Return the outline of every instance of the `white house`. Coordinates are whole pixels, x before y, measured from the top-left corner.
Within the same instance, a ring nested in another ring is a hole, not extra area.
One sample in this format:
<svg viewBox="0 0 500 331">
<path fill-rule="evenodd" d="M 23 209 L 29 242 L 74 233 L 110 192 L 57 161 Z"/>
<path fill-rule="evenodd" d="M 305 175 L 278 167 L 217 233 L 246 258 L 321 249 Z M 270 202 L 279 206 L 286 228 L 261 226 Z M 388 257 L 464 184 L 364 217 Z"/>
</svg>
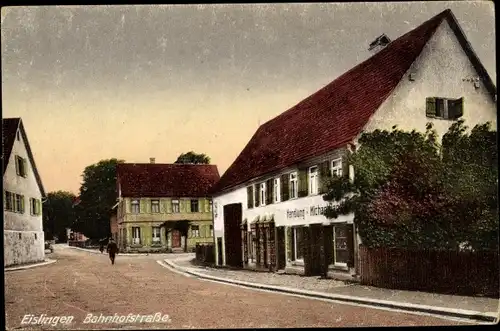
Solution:
<svg viewBox="0 0 500 331">
<path fill-rule="evenodd" d="M 395 125 L 404 130 L 425 131 L 426 123 L 431 122 L 441 137 L 455 121 L 462 118 L 469 127 L 489 121 L 496 126 L 496 87 L 469 43 L 452 12 L 445 10 L 392 42 L 385 34 L 366 47 L 375 54 L 320 90 L 260 127 L 237 158 L 222 177 L 213 191 L 214 209 L 214 234 L 216 242 L 216 259 L 218 264 L 240 266 L 258 266 L 271 269 L 297 268 L 310 274 L 319 274 L 318 257 L 324 249 L 333 269 L 354 273 L 359 242 L 351 214 L 332 221 L 328 220 L 322 215 L 322 210 L 327 204 L 320 194 L 325 191 L 321 180 L 331 173 L 354 176 L 354 169 L 345 162 L 345 155 L 355 146 L 361 133 L 378 129 L 390 129 Z"/>
<path fill-rule="evenodd" d="M 4 215 L 4 266 L 16 265 L 36 262 L 45 260 L 44 237 L 42 215 L 42 201 L 45 197 L 45 193 L 33 156 L 21 118 L 8 118 L 2 120 L 3 150 L 3 193 Z"/>
</svg>

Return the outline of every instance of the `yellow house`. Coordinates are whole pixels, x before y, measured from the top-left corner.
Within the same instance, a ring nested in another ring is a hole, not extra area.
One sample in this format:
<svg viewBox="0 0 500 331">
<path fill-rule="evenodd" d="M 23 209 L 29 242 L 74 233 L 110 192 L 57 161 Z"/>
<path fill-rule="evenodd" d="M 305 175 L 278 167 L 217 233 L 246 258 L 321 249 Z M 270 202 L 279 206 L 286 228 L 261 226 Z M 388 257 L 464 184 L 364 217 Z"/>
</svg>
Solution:
<svg viewBox="0 0 500 331">
<path fill-rule="evenodd" d="M 213 243 L 213 235 L 212 201 L 208 196 L 208 190 L 220 179 L 216 165 L 180 164 L 156 164 L 152 158 L 150 163 L 126 163 L 117 165 L 117 179 L 118 199 L 117 208 L 118 244 L 121 251 L 130 252 L 193 251 L 197 243 Z"/>
</svg>

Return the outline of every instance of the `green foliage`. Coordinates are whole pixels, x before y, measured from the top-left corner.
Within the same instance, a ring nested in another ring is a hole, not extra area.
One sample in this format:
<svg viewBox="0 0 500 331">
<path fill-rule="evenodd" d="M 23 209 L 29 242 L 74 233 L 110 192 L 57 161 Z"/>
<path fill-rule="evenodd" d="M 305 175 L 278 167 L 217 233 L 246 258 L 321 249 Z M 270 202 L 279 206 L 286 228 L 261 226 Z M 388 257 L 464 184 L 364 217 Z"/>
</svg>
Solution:
<svg viewBox="0 0 500 331">
<path fill-rule="evenodd" d="M 70 228 L 75 220 L 75 214 L 72 205 L 75 198 L 74 194 L 70 192 L 60 191 L 52 192 L 47 194 L 47 199 L 43 205 L 43 229 L 45 233 L 45 238 L 50 241 L 55 235 L 59 241 L 67 241 L 66 228 Z"/>
<path fill-rule="evenodd" d="M 183 153 L 179 156 L 175 162 L 175 163 L 192 164 L 210 164 L 210 159 L 207 155 L 203 154 L 198 154 L 192 151 L 185 153 Z"/>
<path fill-rule="evenodd" d="M 103 160 L 95 164 L 86 167 L 82 175 L 83 179 L 80 189 L 80 202 L 75 208 L 77 219 L 73 227 L 74 230 L 81 232 L 89 238 L 94 239 L 104 238 L 110 236 L 110 224 L 111 208 L 115 205 L 117 200 L 116 183 L 116 165 L 125 161 L 114 159 Z"/>
<path fill-rule="evenodd" d="M 330 218 L 336 218 L 340 215 L 353 213 L 363 244 L 372 247 L 403 247 L 445 249 L 457 249 L 465 243 L 473 250 L 498 249 L 498 193 L 497 132 L 491 131 L 489 123 L 478 125 L 468 132 L 462 120 L 454 123 L 443 137 L 442 146 L 438 144 L 437 134 L 429 123 L 425 133 L 405 132 L 393 127 L 392 131 L 375 130 L 360 137 L 360 148 L 347 158 L 356 171 L 355 179 L 352 183 L 346 178 L 333 178 L 328 184 L 328 190 L 323 199 L 331 202 L 324 215 Z"/>
</svg>

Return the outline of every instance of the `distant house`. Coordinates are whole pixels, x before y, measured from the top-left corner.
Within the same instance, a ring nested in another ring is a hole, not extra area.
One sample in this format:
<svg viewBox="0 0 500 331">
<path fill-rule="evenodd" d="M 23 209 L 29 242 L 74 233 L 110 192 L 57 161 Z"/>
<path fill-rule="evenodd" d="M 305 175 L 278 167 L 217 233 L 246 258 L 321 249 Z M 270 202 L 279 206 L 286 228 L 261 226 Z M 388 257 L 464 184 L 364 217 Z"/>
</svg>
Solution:
<svg viewBox="0 0 500 331">
<path fill-rule="evenodd" d="M 120 250 L 144 252 L 155 251 L 180 251 L 193 250 L 196 244 L 213 242 L 213 230 L 212 203 L 207 191 L 219 180 L 219 175 L 216 165 L 172 164 L 156 164 L 152 158 L 150 163 L 126 163 L 117 165 L 117 181 L 118 201 L 117 212 L 118 242 Z"/>
<path fill-rule="evenodd" d="M 75 231 L 74 231 L 69 228 L 67 228 L 66 231 L 68 241 L 84 242 L 88 240 L 90 238 L 88 238 L 82 233 Z"/>
<path fill-rule="evenodd" d="M 3 167 L 4 235 L 4 266 L 23 264 L 43 261 L 45 257 L 43 224 L 42 217 L 42 202 L 46 195 L 35 162 L 25 129 L 21 118 L 7 118 L 2 120 L 3 151 L 2 155 Z"/>
<path fill-rule="evenodd" d="M 324 180 L 332 175 L 355 177 L 355 169 L 346 162 L 346 156 L 358 146 L 358 139 L 363 131 L 391 129 L 395 125 L 404 130 L 425 131 L 426 123 L 432 122 L 441 137 L 457 119 L 464 119 L 469 127 L 489 121 L 496 125 L 496 87 L 470 45 L 452 12 L 447 10 L 393 41 L 384 34 L 365 48 L 374 53 L 370 58 L 351 69 L 326 86 L 275 118 L 262 125 L 213 189 L 217 264 L 277 270 L 283 269 L 311 274 L 321 273 L 320 257 L 325 251 L 331 271 L 349 276 L 355 273 L 360 242 L 352 213 L 331 221 L 322 215 L 326 204 L 322 195 L 325 191 Z"/>
</svg>

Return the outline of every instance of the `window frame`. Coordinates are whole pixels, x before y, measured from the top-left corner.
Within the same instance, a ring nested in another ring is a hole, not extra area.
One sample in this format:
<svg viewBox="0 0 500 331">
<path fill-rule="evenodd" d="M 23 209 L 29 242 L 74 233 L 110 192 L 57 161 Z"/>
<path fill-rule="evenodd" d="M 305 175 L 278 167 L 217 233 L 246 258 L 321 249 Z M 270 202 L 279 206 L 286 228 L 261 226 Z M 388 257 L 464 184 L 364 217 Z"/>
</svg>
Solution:
<svg viewBox="0 0 500 331">
<path fill-rule="evenodd" d="M 345 267 L 347 267 L 347 262 L 337 262 L 337 249 L 336 245 L 337 239 L 336 232 L 335 230 L 340 227 L 344 226 L 345 228 L 345 224 L 341 224 L 337 225 L 334 225 L 333 228 L 333 254 L 334 266 Z M 347 236 L 348 234 L 346 233 L 345 237 L 339 237 L 341 238 L 345 238 L 346 240 L 346 246 L 347 244 L 347 240 L 348 240 Z"/>
<path fill-rule="evenodd" d="M 210 237 L 213 237 L 214 236 L 214 232 L 213 225 L 209 225 Z"/>
<path fill-rule="evenodd" d="M 15 212 L 15 197 L 14 199 L 15 194 L 14 193 L 9 191 L 5 191 L 5 205 L 4 210 L 11 212 Z"/>
<path fill-rule="evenodd" d="M 198 225 L 191 225 L 190 229 L 191 231 L 191 237 L 194 238 L 198 238 L 202 237 L 200 235 L 200 226 Z"/>
<path fill-rule="evenodd" d="M 190 202 L 190 210 L 192 213 L 196 213 L 200 212 L 199 204 L 199 200 L 197 199 L 191 199 Z M 194 212 L 193 207 L 193 203 L 195 203 L 196 208 L 194 209 L 196 209 Z"/>
<path fill-rule="evenodd" d="M 140 245 L 141 243 L 141 227 L 132 227 L 132 244 L 136 245 Z M 136 234 L 138 234 L 138 237 L 136 237 Z"/>
<path fill-rule="evenodd" d="M 172 199 L 171 201 L 172 213 L 180 213 L 180 200 L 178 199 Z M 173 207 L 178 207 L 176 208 Z"/>
<path fill-rule="evenodd" d="M 151 212 L 154 213 L 160 213 L 160 200 L 158 199 L 151 199 Z M 158 210 L 153 210 L 156 209 L 152 207 L 157 207 L 157 209 Z"/>
<path fill-rule="evenodd" d="M 294 171 L 296 172 L 293 172 L 289 173 L 288 179 L 289 181 L 289 200 L 296 199 L 298 198 L 298 172 Z M 294 176 L 294 178 L 291 177 Z M 292 184 L 293 182 L 293 186 Z"/>
<path fill-rule="evenodd" d="M 259 190 L 260 200 L 259 207 L 265 206 L 267 201 L 267 190 L 266 192 L 267 187 L 266 182 L 263 182 L 259 184 Z"/>
<path fill-rule="evenodd" d="M 131 200 L 131 214 L 139 214 L 140 212 L 140 200 L 138 199 L 133 199 L 135 200 Z"/>
<path fill-rule="evenodd" d="M 319 167 L 316 165 L 308 168 L 308 194 L 311 195 L 315 195 L 319 194 Z M 312 170 L 315 170 L 314 175 L 312 171 Z M 315 185 L 314 190 L 313 189 L 313 184 Z"/>
<path fill-rule="evenodd" d="M 281 178 L 279 177 L 277 177 L 273 179 L 273 201 L 274 203 L 278 203 L 281 202 Z"/>
<path fill-rule="evenodd" d="M 160 243 L 161 241 L 161 227 L 157 226 L 152 226 L 152 243 Z M 156 236 L 155 237 L 155 232 L 158 235 Z M 157 230 L 157 231 L 154 230 L 158 229 Z"/>
<path fill-rule="evenodd" d="M 331 160 L 330 165 L 330 173 L 332 177 L 337 176 L 337 177 L 341 177 L 343 176 L 342 157 Z M 338 165 L 335 164 L 338 162 Z"/>
<path fill-rule="evenodd" d="M 457 98 L 435 97 L 426 97 L 426 118 L 449 120 L 453 121 L 457 120 L 463 116 L 463 111 L 460 116 L 456 117 L 450 117 L 450 107 L 449 102 L 456 102 L 460 101 L 463 108 L 464 98 L 462 97 Z M 434 115 L 429 115 L 428 112 L 429 99 L 434 99 L 431 103 L 434 107 Z M 438 108 L 438 103 L 440 105 Z"/>
<path fill-rule="evenodd" d="M 302 257 L 300 258 L 298 258 L 298 252 L 299 244 L 297 238 L 297 230 L 300 228 L 302 228 L 302 232 L 304 227 L 293 227 L 293 237 L 294 251 L 294 255 L 293 257 L 295 262 L 303 263 L 304 261 L 304 252 L 302 252 Z M 303 233 L 302 236 L 303 237 Z M 301 239 L 303 240 L 303 238 Z"/>
<path fill-rule="evenodd" d="M 26 178 L 27 176 L 27 169 L 26 162 L 25 158 L 22 157 L 18 155 L 15 156 L 16 168 L 16 172 L 18 176 Z"/>
</svg>

